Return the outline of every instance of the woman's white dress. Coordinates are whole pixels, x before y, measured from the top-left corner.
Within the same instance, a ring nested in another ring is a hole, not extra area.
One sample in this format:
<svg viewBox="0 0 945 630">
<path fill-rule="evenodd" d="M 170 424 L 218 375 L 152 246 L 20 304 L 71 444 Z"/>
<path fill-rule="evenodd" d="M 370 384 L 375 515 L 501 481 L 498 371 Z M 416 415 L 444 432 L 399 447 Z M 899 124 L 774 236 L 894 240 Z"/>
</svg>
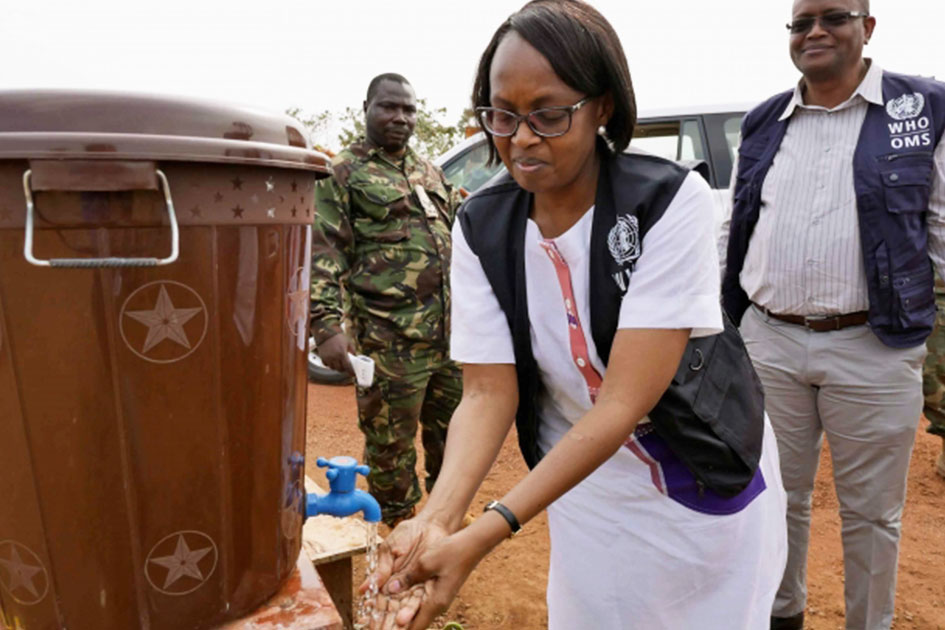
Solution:
<svg viewBox="0 0 945 630">
<path fill-rule="evenodd" d="M 785 504 L 773 434 L 766 418 L 760 480 L 753 500 L 732 514 L 705 514 L 672 498 L 660 462 L 651 457 L 645 423 L 632 440 L 590 476 L 548 508 L 552 548 L 547 596 L 550 629 L 732 630 L 767 629 L 772 605 L 786 559 Z M 539 405 L 541 451 L 546 452 L 591 408 L 593 391 L 585 376 L 584 359 L 571 341 L 582 332 L 588 360 L 601 376 L 605 370 L 590 333 L 589 254 L 593 207 L 573 227 L 555 239 L 544 239 L 532 220 L 526 231 L 526 275 L 532 346 L 542 383 Z M 721 332 L 718 258 L 714 237 L 712 202 L 707 184 L 697 175 L 691 173 L 660 220 L 644 235 L 642 250 L 621 307 L 618 328 L 691 328 L 693 337 Z M 515 363 L 510 329 L 476 255 L 470 250 L 458 222 L 453 228 L 451 357 L 462 363 Z M 561 274 L 563 260 L 571 286 Z"/>
</svg>

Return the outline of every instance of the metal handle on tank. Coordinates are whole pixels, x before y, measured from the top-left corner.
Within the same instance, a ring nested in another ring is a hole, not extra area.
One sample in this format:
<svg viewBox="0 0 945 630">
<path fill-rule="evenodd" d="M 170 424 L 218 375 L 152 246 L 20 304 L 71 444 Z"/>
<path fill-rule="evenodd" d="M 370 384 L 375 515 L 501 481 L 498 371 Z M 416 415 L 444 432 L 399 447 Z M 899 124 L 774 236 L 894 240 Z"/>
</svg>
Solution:
<svg viewBox="0 0 945 630">
<path fill-rule="evenodd" d="M 37 259 L 33 254 L 34 214 L 34 205 L 31 186 L 31 170 L 27 169 L 22 177 L 26 202 L 26 212 L 24 258 L 31 264 L 42 267 L 75 268 L 155 267 L 167 265 L 176 261 L 179 256 L 179 229 L 168 181 L 164 173 L 157 168 L 155 172 L 161 185 L 164 196 L 171 229 L 171 254 L 166 258 L 124 258 L 120 257 L 98 258 L 63 258 L 47 260 Z"/>
</svg>

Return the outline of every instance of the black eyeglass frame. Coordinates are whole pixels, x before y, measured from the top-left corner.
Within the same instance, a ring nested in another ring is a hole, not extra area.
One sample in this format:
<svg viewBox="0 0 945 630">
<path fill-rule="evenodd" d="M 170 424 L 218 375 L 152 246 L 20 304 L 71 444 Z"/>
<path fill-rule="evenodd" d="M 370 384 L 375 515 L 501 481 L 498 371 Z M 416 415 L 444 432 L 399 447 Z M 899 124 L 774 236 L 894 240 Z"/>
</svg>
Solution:
<svg viewBox="0 0 945 630">
<path fill-rule="evenodd" d="M 785 25 L 791 35 L 807 34 L 814 26 L 816 22 L 825 30 L 832 30 L 844 26 L 854 19 L 871 17 L 868 12 L 858 11 L 846 11 L 844 12 L 833 12 L 818 16 L 813 16 L 798 18 Z M 835 24 L 829 24 L 828 20 L 842 17 L 842 21 Z"/>
<path fill-rule="evenodd" d="M 540 108 L 524 114 L 519 114 L 503 108 L 481 106 L 475 108 L 476 115 L 484 130 L 491 135 L 497 137 L 513 137 L 518 130 L 520 124 L 524 120 L 531 131 L 539 137 L 548 138 L 560 137 L 569 132 L 573 123 L 573 115 L 595 97 L 586 96 L 572 106 L 557 106 Z M 568 126 L 562 132 L 550 134 L 538 130 L 530 119 L 533 115 L 548 111 L 557 112 L 566 112 L 568 116 Z M 509 115 L 516 120 L 511 132 L 507 133 L 498 133 L 489 128 L 484 116 L 489 112 L 501 112 Z"/>
</svg>

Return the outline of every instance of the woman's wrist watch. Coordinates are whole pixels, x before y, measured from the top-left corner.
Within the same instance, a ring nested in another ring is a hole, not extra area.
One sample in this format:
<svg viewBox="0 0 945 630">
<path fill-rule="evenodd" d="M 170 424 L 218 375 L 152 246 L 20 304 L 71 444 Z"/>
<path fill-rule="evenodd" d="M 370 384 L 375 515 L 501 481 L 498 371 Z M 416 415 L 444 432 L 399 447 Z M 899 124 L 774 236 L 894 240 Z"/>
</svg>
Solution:
<svg viewBox="0 0 945 630">
<path fill-rule="evenodd" d="M 483 512 L 494 511 L 501 515 L 507 522 L 511 530 L 510 537 L 514 536 L 520 532 L 523 529 L 518 520 L 512 511 L 498 501 L 494 500 L 485 505 Z"/>
</svg>

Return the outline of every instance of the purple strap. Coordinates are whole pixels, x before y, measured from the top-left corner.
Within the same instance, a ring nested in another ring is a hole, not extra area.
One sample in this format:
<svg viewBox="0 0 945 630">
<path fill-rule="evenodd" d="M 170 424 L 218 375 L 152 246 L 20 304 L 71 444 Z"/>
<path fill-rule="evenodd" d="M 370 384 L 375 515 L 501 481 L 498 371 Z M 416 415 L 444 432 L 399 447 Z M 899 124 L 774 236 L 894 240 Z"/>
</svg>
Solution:
<svg viewBox="0 0 945 630">
<path fill-rule="evenodd" d="M 700 485 L 695 477 L 655 431 L 652 424 L 639 425 L 625 446 L 650 467 L 654 484 L 661 492 L 684 506 L 701 513 L 716 515 L 729 515 L 739 512 L 749 505 L 766 487 L 760 465 L 748 486 L 740 493 L 732 497 L 723 497 L 711 489 Z"/>
</svg>

